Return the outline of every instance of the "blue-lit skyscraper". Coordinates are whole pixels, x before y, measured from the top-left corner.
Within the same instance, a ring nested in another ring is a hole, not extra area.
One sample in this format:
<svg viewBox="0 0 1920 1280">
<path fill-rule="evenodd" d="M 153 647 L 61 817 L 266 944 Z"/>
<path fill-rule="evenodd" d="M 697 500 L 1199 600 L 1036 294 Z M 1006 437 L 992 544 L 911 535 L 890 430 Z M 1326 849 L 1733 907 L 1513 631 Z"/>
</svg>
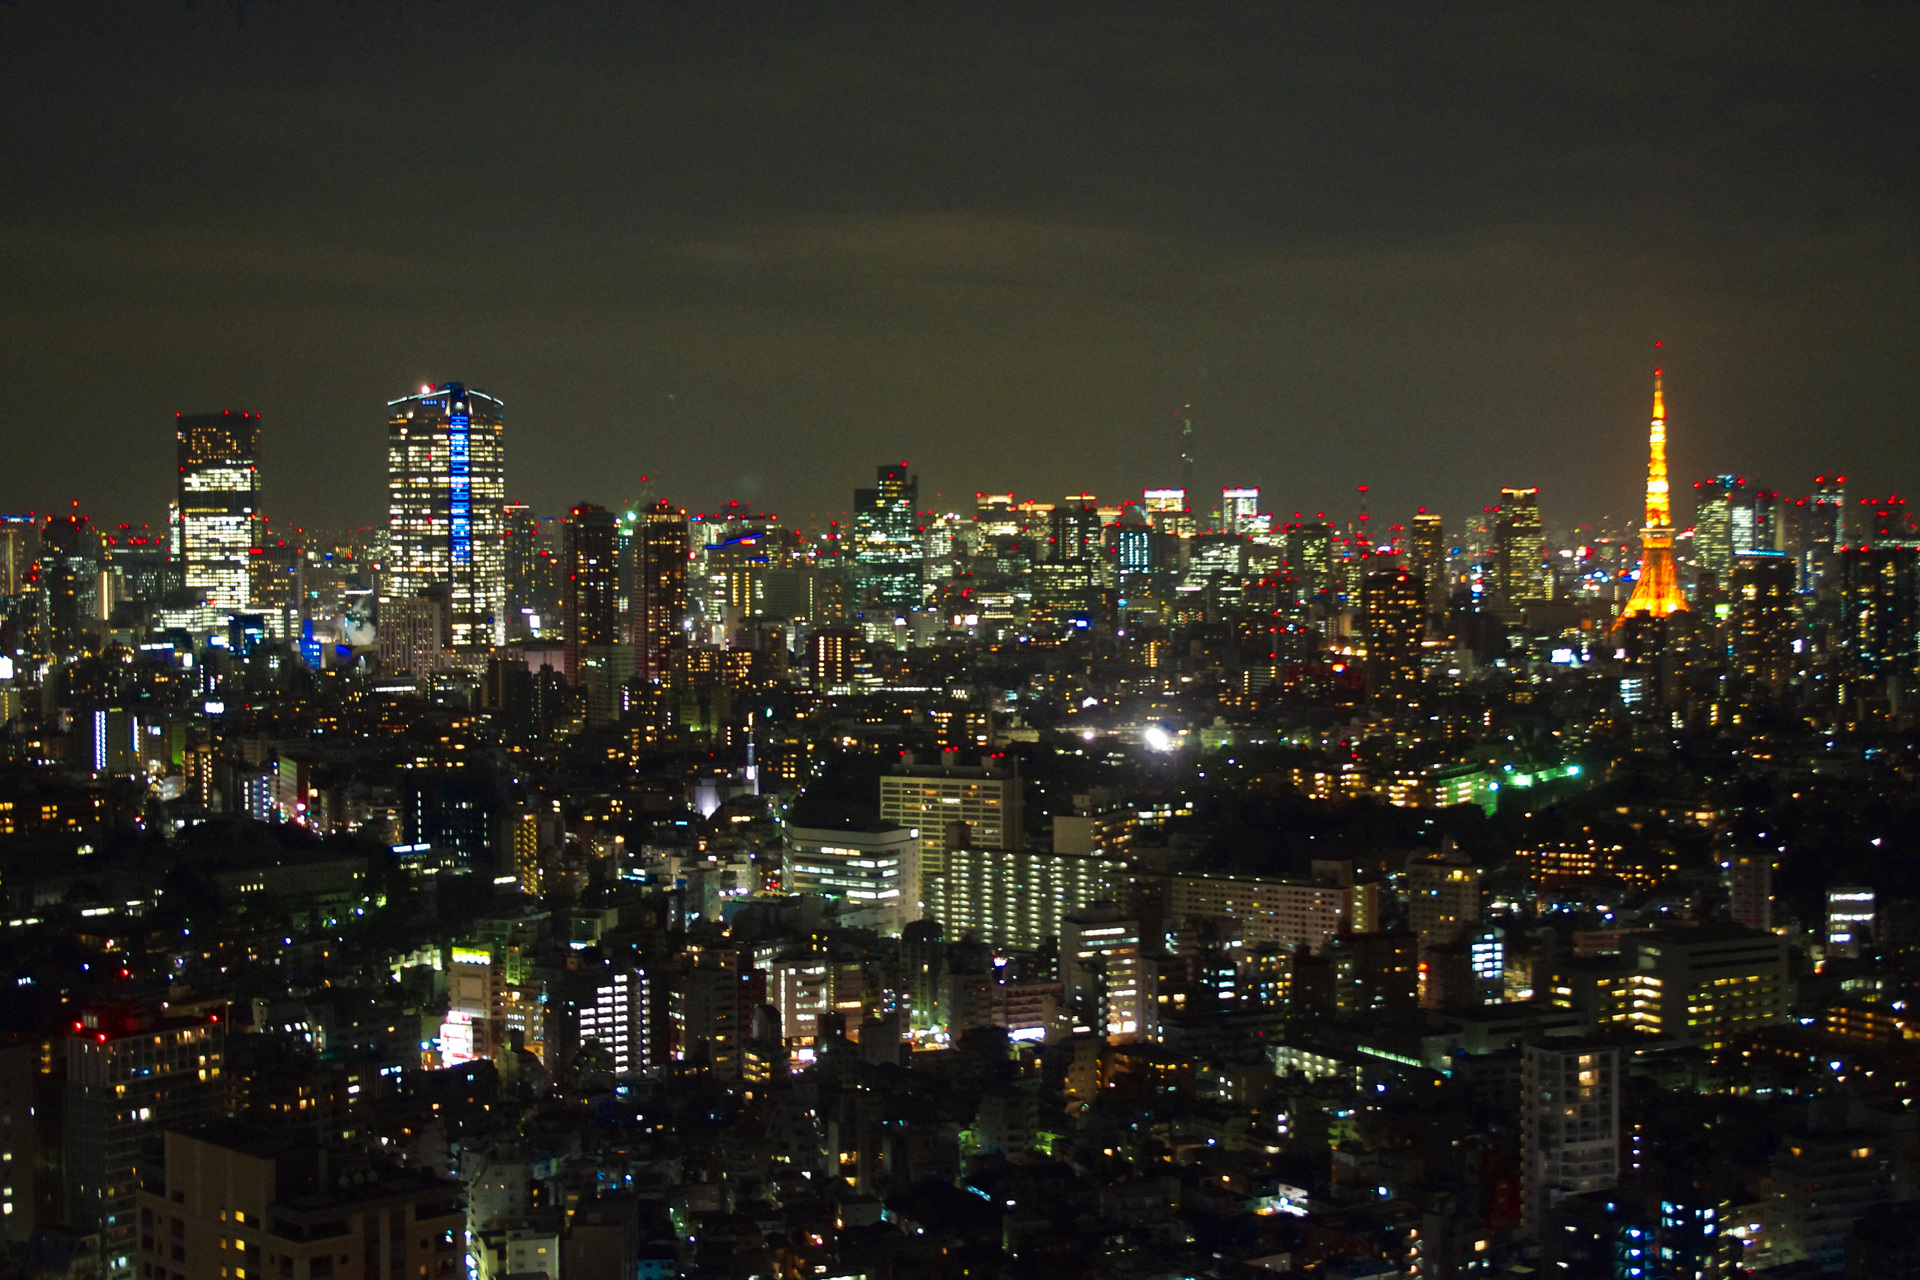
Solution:
<svg viewBox="0 0 1920 1280">
<path fill-rule="evenodd" d="M 505 643 L 507 609 L 504 520 L 503 404 L 493 396 L 449 382 L 389 402 L 389 541 L 381 599 L 396 600 L 446 592 L 450 643 L 456 649 L 481 649 Z"/>
</svg>

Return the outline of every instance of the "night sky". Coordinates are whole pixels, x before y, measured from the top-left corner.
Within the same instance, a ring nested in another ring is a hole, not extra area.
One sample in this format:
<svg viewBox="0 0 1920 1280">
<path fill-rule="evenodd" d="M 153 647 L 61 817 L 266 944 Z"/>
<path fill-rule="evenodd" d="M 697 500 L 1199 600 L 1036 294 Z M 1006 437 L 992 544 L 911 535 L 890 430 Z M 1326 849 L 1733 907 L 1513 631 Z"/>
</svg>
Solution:
<svg viewBox="0 0 1920 1280">
<path fill-rule="evenodd" d="M 79 501 L 98 519 L 160 520 L 172 480 L 172 413 L 221 407 L 264 412 L 267 507 L 278 518 L 329 526 L 384 518 L 384 402 L 430 381 L 461 379 L 507 402 L 509 491 L 545 510 L 654 492 L 698 511 L 738 497 L 793 520 L 844 509 L 879 461 L 911 461 L 927 505 L 965 508 L 976 489 L 1120 497 L 1179 480 L 1173 410 L 1194 404 L 1200 488 L 1258 483 L 1275 511 L 1352 510 L 1355 484 L 1372 484 L 1376 520 L 1429 504 L 1451 517 L 1495 500 L 1500 484 L 1540 484 L 1550 526 L 1638 512 L 1654 339 L 1663 338 L 1676 481 L 1729 470 L 1797 495 L 1817 471 L 1845 470 L 1856 493 L 1920 489 L 1920 294 L 1920 5 L 630 4 L 0 1 L 0 510 Z"/>
</svg>

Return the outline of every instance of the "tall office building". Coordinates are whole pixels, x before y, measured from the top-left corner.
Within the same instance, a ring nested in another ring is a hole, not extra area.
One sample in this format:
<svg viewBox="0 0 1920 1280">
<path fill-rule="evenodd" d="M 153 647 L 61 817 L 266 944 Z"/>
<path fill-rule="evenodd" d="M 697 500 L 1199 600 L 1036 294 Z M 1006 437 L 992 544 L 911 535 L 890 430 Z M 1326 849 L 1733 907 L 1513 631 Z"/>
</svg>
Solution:
<svg viewBox="0 0 1920 1280">
<path fill-rule="evenodd" d="M 1259 531 L 1259 508 L 1260 490 L 1256 487 L 1244 488 L 1227 488 L 1222 490 L 1221 511 L 1222 526 L 1225 531 L 1246 536 Z"/>
<path fill-rule="evenodd" d="M 1421 507 L 1413 516 L 1409 534 L 1409 566 L 1424 582 L 1426 607 L 1431 611 L 1445 610 L 1449 592 L 1446 542 L 1440 514 Z"/>
<path fill-rule="evenodd" d="M 922 887 L 919 830 L 884 821 L 876 824 L 821 828 L 787 827 L 785 863 L 786 886 L 793 891 L 839 899 L 871 917 L 863 923 L 888 936 L 898 936 L 905 926 L 921 918 Z"/>
<path fill-rule="evenodd" d="M 1197 533 L 1197 526 L 1187 503 L 1187 491 L 1184 487 L 1143 490 L 1143 506 L 1149 522 L 1156 532 L 1183 537 L 1190 537 Z"/>
<path fill-rule="evenodd" d="M 920 831 L 921 876 L 941 874 L 946 870 L 945 851 L 956 832 L 953 824 L 966 824 L 959 843 L 977 849 L 1019 849 L 1025 844 L 1021 780 L 1016 773 L 1005 773 L 983 766 L 901 764 L 880 778 L 879 808 L 881 820 Z"/>
<path fill-rule="evenodd" d="M 908 610 L 921 605 L 923 556 L 918 525 L 918 483 L 904 463 L 879 466 L 875 488 L 855 490 L 853 519 L 854 529 L 854 575 L 862 605 L 882 610 Z"/>
<path fill-rule="evenodd" d="M 1404 707 L 1417 701 L 1421 684 L 1421 645 L 1424 637 L 1426 615 L 1424 583 L 1418 575 L 1402 570 L 1368 573 L 1365 578 L 1365 608 L 1368 675 L 1374 697 L 1385 704 Z"/>
<path fill-rule="evenodd" d="M 1654 370 L 1654 401 L 1649 433 L 1649 460 L 1646 493 L 1646 521 L 1642 529 L 1642 554 L 1635 589 L 1614 623 L 1615 630 L 1623 626 L 1629 617 L 1643 613 L 1658 619 L 1689 609 L 1680 587 L 1671 552 L 1674 538 L 1666 453 L 1666 423 L 1660 369 Z"/>
<path fill-rule="evenodd" d="M 1729 923 L 1709 922 L 1698 926 L 1664 929 L 1639 936 L 1619 1007 L 1631 1030 L 1697 1043 L 1714 1052 L 1744 1032 L 1788 1022 L 1792 995 L 1786 938 Z"/>
<path fill-rule="evenodd" d="M 1050 563 L 1077 564 L 1098 564 L 1103 558 L 1104 549 L 1103 524 L 1093 495 L 1069 495 L 1049 513 L 1049 543 L 1045 560 Z"/>
<path fill-rule="evenodd" d="M 1143 953 L 1140 920 L 1127 918 L 1107 903 L 1068 913 L 1061 922 L 1060 959 L 1064 1001 L 1079 1024 L 1120 1043 L 1157 1039 L 1157 973 L 1151 959 Z"/>
<path fill-rule="evenodd" d="M 1301 598 L 1309 601 L 1325 599 L 1334 586 L 1332 529 L 1325 521 L 1293 522 L 1286 531 L 1286 556 Z"/>
<path fill-rule="evenodd" d="M 1524 1046 L 1521 1082 L 1521 1195 L 1523 1224 L 1536 1233 L 1544 1227 L 1549 1209 L 1564 1196 L 1613 1188 L 1619 1180 L 1621 1079 L 1618 1048 L 1600 1040 L 1561 1040 Z"/>
<path fill-rule="evenodd" d="M 227 1083 L 223 1076 L 224 1028 L 213 1018 L 155 1019 L 137 1010 L 87 1009 L 65 1039 L 67 1081 L 62 1118 L 66 1225 L 99 1238 L 107 1280 L 131 1280 L 136 1271 L 136 1198 L 143 1180 L 160 1169 L 163 1133 L 215 1120 L 224 1114 Z"/>
<path fill-rule="evenodd" d="M 1846 541 L 1847 535 L 1845 475 L 1835 474 L 1816 476 L 1810 503 L 1812 510 L 1802 528 L 1806 541 L 1830 549 Z"/>
<path fill-rule="evenodd" d="M 1876 919 L 1876 891 L 1869 886 L 1841 886 L 1827 889 L 1826 899 L 1825 947 L 1828 957 L 1859 958 L 1865 946 L 1871 941 Z"/>
<path fill-rule="evenodd" d="M 1537 487 L 1503 487 L 1495 522 L 1496 581 L 1501 600 L 1511 606 L 1544 603 L 1551 598 L 1551 585 Z"/>
<path fill-rule="evenodd" d="M 1783 689 L 1792 672 L 1796 567 L 1792 558 L 1780 551 L 1745 551 L 1734 555 L 1729 589 L 1732 600 L 1732 652 L 1736 667 L 1750 679 L 1776 693 Z"/>
<path fill-rule="evenodd" d="M 503 405 L 498 399 L 454 382 L 389 401 L 388 473 L 390 510 L 382 600 L 414 598 L 441 588 L 447 592 L 450 640 L 455 649 L 484 648 L 505 643 L 507 617 Z"/>
<path fill-rule="evenodd" d="M 247 610 L 251 597 L 252 560 L 260 545 L 259 414 L 226 412 L 176 415 L 180 568 L 183 584 L 215 614 Z"/>
<path fill-rule="evenodd" d="M 1720 475 L 1695 483 L 1696 505 L 1693 551 L 1701 570 L 1712 574 L 1720 590 L 1728 590 L 1737 554 L 1772 547 L 1762 536 L 1763 498 L 1742 476 Z"/>
<path fill-rule="evenodd" d="M 684 512 L 674 509 L 663 499 L 643 509 L 633 535 L 633 582 L 630 610 L 630 622 L 637 674 L 650 685 L 661 686 L 672 681 L 676 658 L 686 647 L 687 589 L 689 554 L 689 526 Z"/>
</svg>

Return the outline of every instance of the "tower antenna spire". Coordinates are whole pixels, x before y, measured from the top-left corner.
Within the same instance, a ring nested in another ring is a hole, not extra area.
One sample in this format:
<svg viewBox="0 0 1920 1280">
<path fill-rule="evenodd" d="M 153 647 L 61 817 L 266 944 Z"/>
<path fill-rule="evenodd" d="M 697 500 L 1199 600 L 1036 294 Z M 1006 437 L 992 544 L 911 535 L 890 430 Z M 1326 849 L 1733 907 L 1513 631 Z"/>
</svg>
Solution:
<svg viewBox="0 0 1920 1280">
<path fill-rule="evenodd" d="M 1653 405 L 1649 431 L 1649 457 L 1646 488 L 1646 521 L 1642 531 L 1643 550 L 1636 587 L 1614 625 L 1617 629 L 1629 616 L 1645 612 L 1659 619 L 1689 609 L 1679 585 L 1672 555 L 1673 536 L 1671 498 L 1666 455 L 1666 420 L 1661 367 L 1654 367 Z M 1656 350 L 1664 344 L 1656 341 Z"/>
</svg>

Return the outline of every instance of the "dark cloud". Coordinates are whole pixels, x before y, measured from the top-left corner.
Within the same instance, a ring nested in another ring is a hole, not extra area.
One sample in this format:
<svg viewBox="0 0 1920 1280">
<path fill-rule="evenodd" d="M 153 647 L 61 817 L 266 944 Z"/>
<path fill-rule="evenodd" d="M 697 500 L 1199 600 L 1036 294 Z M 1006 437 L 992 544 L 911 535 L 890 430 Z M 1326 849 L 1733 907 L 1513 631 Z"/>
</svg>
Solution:
<svg viewBox="0 0 1920 1280">
<path fill-rule="evenodd" d="M 25 0 L 0 11 L 0 427 L 10 444 L 0 503 L 17 509 L 77 496 L 106 515 L 153 519 L 164 507 L 174 409 L 243 405 L 267 413 L 271 506 L 308 523 L 379 517 L 384 400 L 423 380 L 460 376 L 508 400 L 511 488 L 542 505 L 630 496 L 642 475 L 691 506 L 747 495 L 790 515 L 839 509 L 878 460 L 906 458 L 949 499 L 981 487 L 1122 494 L 1174 475 L 1173 408 L 1195 404 L 1202 483 L 1259 482 L 1283 509 L 1332 507 L 1371 482 L 1378 509 L 1479 507 L 1501 483 L 1542 483 L 1550 519 L 1630 514 L 1636 501 L 1650 340 L 1666 337 L 1677 471 L 1741 470 L 1788 490 L 1835 466 L 1885 490 L 1920 479 L 1915 433 L 1917 10 L 1910 6 L 564 5 L 441 3 L 111 4 Z"/>
</svg>

